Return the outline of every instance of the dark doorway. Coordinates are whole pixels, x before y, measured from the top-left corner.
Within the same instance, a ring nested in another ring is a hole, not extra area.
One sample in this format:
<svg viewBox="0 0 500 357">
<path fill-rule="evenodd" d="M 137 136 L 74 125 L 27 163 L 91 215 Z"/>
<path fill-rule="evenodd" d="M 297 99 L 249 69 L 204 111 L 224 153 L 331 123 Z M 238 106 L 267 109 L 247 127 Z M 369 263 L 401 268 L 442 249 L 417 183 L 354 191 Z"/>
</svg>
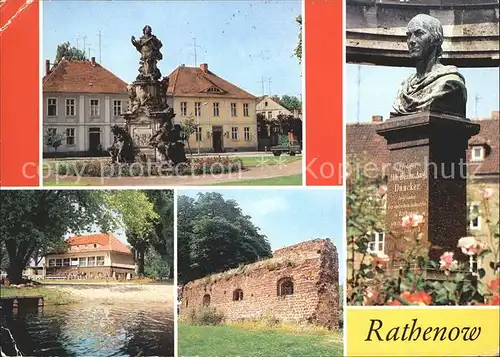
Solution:
<svg viewBox="0 0 500 357">
<path fill-rule="evenodd" d="M 94 152 L 96 152 L 100 150 L 101 135 L 100 128 L 96 127 L 92 127 L 90 128 L 89 129 L 89 151 Z"/>
<path fill-rule="evenodd" d="M 213 149 L 215 153 L 221 153 L 223 150 L 223 145 L 222 141 L 223 137 L 222 127 L 220 126 L 213 126 L 212 129 Z"/>
</svg>

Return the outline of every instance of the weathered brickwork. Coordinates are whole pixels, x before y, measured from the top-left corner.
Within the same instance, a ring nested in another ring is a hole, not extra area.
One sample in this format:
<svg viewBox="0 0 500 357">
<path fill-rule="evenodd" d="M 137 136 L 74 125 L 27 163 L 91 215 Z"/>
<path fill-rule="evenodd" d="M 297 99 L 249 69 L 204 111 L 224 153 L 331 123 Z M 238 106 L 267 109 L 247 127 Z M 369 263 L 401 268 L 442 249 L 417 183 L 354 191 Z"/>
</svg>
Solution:
<svg viewBox="0 0 500 357">
<path fill-rule="evenodd" d="M 188 283 L 183 287 L 180 314 L 181 318 L 187 316 L 190 310 L 199 308 L 207 305 L 223 313 L 226 321 L 232 321 L 253 318 L 275 318 L 281 321 L 298 323 L 307 322 L 332 328 L 338 328 L 340 308 L 338 274 L 338 256 L 336 248 L 329 239 L 316 239 L 275 251 L 271 259 L 261 261 Z"/>
</svg>

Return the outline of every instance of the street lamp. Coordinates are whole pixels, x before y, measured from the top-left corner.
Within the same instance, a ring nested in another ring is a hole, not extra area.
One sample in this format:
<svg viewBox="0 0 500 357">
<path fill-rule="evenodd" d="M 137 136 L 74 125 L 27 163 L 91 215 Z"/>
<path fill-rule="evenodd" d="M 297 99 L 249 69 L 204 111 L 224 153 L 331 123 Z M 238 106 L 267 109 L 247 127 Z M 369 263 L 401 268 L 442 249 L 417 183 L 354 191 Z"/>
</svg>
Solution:
<svg viewBox="0 0 500 357">
<path fill-rule="evenodd" d="M 197 129 L 196 133 L 197 147 L 197 152 L 199 156 L 200 154 L 200 144 L 202 137 L 202 135 L 199 135 L 198 132 L 202 132 L 200 130 L 200 114 L 201 108 L 202 106 L 206 106 L 208 103 L 209 102 L 205 102 L 203 103 L 202 103 L 196 112 L 197 122 Z"/>
</svg>

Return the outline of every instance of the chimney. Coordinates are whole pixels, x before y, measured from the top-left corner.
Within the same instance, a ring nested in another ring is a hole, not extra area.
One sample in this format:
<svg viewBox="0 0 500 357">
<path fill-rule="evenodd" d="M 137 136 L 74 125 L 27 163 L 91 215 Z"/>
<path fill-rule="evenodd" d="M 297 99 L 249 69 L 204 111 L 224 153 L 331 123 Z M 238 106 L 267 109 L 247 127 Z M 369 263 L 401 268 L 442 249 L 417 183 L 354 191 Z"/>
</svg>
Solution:
<svg viewBox="0 0 500 357">
<path fill-rule="evenodd" d="M 95 58 L 96 57 L 91 57 L 91 65 L 94 66 L 96 65 Z"/>
<path fill-rule="evenodd" d="M 201 68 L 203 72 L 207 73 L 208 71 L 208 65 L 207 63 L 203 63 L 200 65 L 200 69 Z"/>
<path fill-rule="evenodd" d="M 376 123 L 380 122 L 383 122 L 383 116 L 377 115 L 373 115 L 372 118 L 372 122 L 375 122 L 373 123 L 378 122 Z"/>
<path fill-rule="evenodd" d="M 45 72 L 47 76 L 50 72 L 50 60 L 46 60 L 45 63 Z"/>
</svg>

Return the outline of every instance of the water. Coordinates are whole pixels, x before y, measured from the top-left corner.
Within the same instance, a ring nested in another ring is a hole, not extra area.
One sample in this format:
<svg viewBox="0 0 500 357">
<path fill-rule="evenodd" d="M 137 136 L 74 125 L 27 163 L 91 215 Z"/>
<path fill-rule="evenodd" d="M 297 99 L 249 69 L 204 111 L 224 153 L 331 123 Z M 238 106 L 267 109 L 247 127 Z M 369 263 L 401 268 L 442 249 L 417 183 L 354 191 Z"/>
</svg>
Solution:
<svg viewBox="0 0 500 357">
<path fill-rule="evenodd" d="M 111 305 L 95 304 L 91 303 L 46 307 L 42 313 L 21 311 L 16 315 L 1 314 L 1 325 L 8 328 L 11 332 L 21 353 L 25 356 L 93 356 L 174 356 L 174 325 L 172 308 L 160 303 L 136 304 L 117 301 Z M 10 356 L 16 356 L 7 331 L 2 328 L 1 335 L 1 343 L 3 352 Z"/>
</svg>

